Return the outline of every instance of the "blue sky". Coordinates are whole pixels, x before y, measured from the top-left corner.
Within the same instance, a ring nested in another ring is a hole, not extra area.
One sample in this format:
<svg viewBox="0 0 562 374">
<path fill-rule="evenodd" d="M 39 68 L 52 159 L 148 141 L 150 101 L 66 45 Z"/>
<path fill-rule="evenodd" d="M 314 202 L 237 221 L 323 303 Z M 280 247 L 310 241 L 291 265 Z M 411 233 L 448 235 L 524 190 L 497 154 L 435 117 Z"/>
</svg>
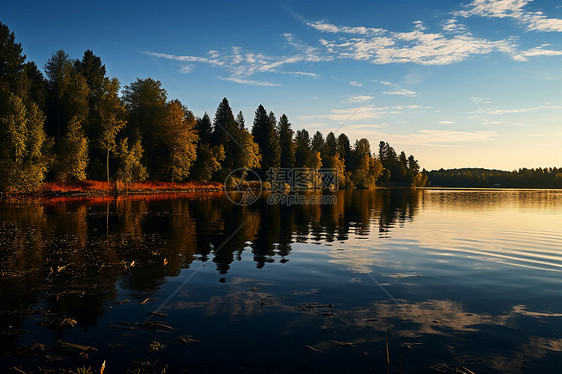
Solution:
<svg viewBox="0 0 562 374">
<path fill-rule="evenodd" d="M 80 58 L 85 49 L 91 49 L 102 58 L 110 75 L 119 78 L 123 86 L 139 78 L 151 77 L 161 80 L 170 98 L 178 98 L 200 117 L 206 110 L 212 117 L 221 98 L 227 96 L 234 111 L 242 110 L 250 128 L 255 109 L 261 104 L 278 115 L 287 114 L 295 129 L 344 132 L 352 139 L 367 137 L 375 150 L 380 140 L 386 140 L 397 149 L 415 155 L 424 168 L 479 167 L 509 169 L 528 167 L 562 166 L 562 5 L 543 0 L 406 1 L 261 1 L 181 2 L 177 1 L 120 3 L 79 1 L 5 2 L 0 6 L 0 20 L 12 29 L 28 57 L 42 67 L 54 50 L 63 49 L 73 57 Z"/>
</svg>

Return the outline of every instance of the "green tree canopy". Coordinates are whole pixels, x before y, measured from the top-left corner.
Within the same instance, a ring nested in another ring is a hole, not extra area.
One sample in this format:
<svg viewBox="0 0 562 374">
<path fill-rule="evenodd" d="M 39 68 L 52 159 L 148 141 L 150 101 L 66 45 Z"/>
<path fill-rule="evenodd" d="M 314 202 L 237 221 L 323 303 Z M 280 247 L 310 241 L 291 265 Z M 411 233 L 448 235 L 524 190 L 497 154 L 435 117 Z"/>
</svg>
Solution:
<svg viewBox="0 0 562 374">
<path fill-rule="evenodd" d="M 196 158 L 198 137 L 196 129 L 196 119 L 192 112 L 188 110 L 179 100 L 173 100 L 167 104 L 167 113 L 164 128 L 164 144 L 166 150 L 168 161 L 166 164 L 164 175 L 167 173 L 172 181 L 181 181 L 186 180 L 189 175 L 190 170 Z"/>
<path fill-rule="evenodd" d="M 254 121 L 252 129 L 252 134 L 262 153 L 262 161 L 260 170 L 260 174 L 263 179 L 266 175 L 267 171 L 271 168 L 275 168 L 280 166 L 280 159 L 281 153 L 279 133 L 277 131 L 277 122 L 273 111 L 268 114 L 262 105 L 259 105 L 255 113 Z"/>
<path fill-rule="evenodd" d="M 285 114 L 280 117 L 278 125 L 278 129 L 280 144 L 280 166 L 284 168 L 293 168 L 296 160 L 295 157 L 296 146 L 295 142 L 293 138 L 294 132 L 291 127 L 292 126 Z"/>
<path fill-rule="evenodd" d="M 15 38 L 15 34 L 4 24 L 0 22 L 0 81 L 6 82 L 11 90 L 14 91 L 16 87 L 17 79 L 20 74 L 23 70 L 26 57 L 23 53 L 23 50 L 20 43 L 16 43 Z"/>
</svg>

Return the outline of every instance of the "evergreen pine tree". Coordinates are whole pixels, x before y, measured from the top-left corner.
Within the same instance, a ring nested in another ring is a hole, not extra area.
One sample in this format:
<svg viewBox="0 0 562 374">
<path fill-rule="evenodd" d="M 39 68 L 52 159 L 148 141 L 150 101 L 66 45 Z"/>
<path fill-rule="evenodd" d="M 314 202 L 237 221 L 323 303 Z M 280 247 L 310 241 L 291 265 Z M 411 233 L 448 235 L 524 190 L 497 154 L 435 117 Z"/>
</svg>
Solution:
<svg viewBox="0 0 562 374">
<path fill-rule="evenodd" d="M 280 141 L 280 166 L 283 168 L 290 168 L 294 167 L 295 161 L 295 143 L 293 138 L 294 132 L 291 128 L 291 124 L 285 114 L 284 114 L 279 118 L 278 129 Z"/>
</svg>

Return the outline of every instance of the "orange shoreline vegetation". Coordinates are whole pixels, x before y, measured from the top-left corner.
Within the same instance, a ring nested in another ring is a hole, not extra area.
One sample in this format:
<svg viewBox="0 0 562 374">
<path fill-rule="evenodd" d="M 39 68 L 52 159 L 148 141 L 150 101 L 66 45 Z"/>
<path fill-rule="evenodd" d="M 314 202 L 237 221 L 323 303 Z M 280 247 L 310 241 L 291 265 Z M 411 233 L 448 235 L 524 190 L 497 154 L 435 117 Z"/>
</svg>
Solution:
<svg viewBox="0 0 562 374">
<path fill-rule="evenodd" d="M 125 185 L 113 182 L 109 183 L 102 181 L 82 181 L 80 182 L 50 182 L 44 183 L 38 191 L 31 193 L 17 193 L 5 196 L 9 200 L 16 200 L 29 199 L 53 202 L 58 202 L 74 200 L 87 200 L 90 202 L 104 202 L 117 199 L 126 199 L 141 200 L 149 198 L 152 199 L 164 199 L 174 195 L 213 196 L 222 194 L 224 186 L 220 183 L 216 182 L 203 183 L 193 182 L 180 183 L 176 182 L 166 182 L 154 181 Z"/>
</svg>

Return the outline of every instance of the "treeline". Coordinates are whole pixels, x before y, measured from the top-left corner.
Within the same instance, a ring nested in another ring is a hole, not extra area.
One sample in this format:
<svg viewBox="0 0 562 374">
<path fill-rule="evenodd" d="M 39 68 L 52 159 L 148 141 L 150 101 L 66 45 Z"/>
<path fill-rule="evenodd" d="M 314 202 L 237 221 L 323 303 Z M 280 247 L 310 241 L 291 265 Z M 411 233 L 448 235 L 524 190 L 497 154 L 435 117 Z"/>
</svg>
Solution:
<svg viewBox="0 0 562 374">
<path fill-rule="evenodd" d="M 190 180 L 206 183 L 212 180 L 222 181 L 233 170 L 239 168 L 255 169 L 263 179 L 270 167 L 333 168 L 339 171 L 340 187 L 368 188 L 378 185 L 423 186 L 427 180 L 414 157 L 396 151 L 387 143 L 381 142 L 376 156 L 366 138 L 360 139 L 353 144 L 345 134 L 324 136 L 320 131 L 311 136 L 305 129 L 294 132 L 286 115 L 276 116 L 261 105 L 257 108 L 250 132 L 241 112 L 235 117 L 226 97 L 220 102 L 213 120 L 206 114 L 199 119 L 178 100 L 170 100 L 160 81 L 151 78 L 138 79 L 121 89 L 119 80 L 107 76 L 105 66 L 99 57 L 87 49 L 81 59 L 72 59 L 62 50 L 54 52 L 44 67 L 45 74 L 32 62 L 27 62 L 21 46 L 7 26 L 0 23 L 0 169 L 0 191 L 25 191 L 37 189 L 45 180 L 60 181 L 106 180 L 126 184 L 150 179 L 177 182 Z"/>
<path fill-rule="evenodd" d="M 525 168 L 512 171 L 506 171 L 477 168 L 464 168 L 460 169 L 443 169 L 431 171 L 427 173 L 429 184 L 435 187 L 494 187 L 517 188 L 562 188 L 562 168 L 545 168 L 529 169 Z"/>
</svg>

